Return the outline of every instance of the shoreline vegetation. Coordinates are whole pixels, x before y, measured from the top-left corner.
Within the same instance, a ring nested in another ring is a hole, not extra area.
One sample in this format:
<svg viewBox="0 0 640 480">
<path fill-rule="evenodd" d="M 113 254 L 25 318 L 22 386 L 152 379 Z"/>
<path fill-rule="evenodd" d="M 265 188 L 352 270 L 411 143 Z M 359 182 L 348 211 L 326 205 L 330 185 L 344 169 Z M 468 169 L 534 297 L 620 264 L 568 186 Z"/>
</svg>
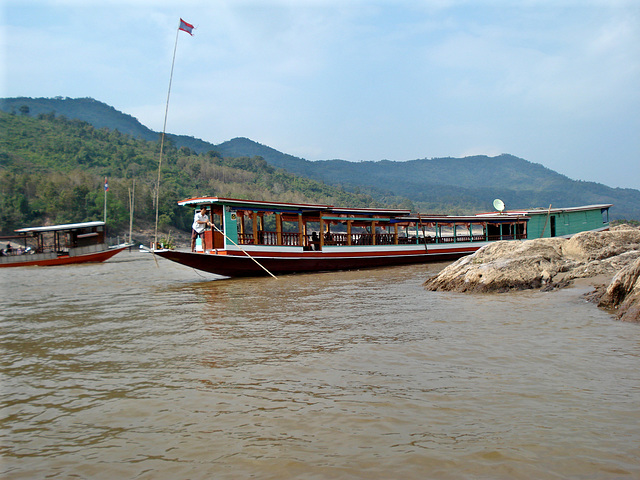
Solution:
<svg viewBox="0 0 640 480">
<path fill-rule="evenodd" d="M 461 258 L 443 269 L 439 274 L 426 280 L 423 286 L 430 291 L 445 291 L 475 293 L 497 293 L 536 289 L 550 291 L 570 286 L 589 278 L 595 285 L 595 290 L 584 297 L 602 308 L 611 309 L 619 320 L 640 323 L 640 228 L 624 224 L 602 232 L 582 232 L 568 239 L 560 238 L 549 238 L 535 239 L 522 242 L 502 241 L 487 245 L 471 255 Z"/>
</svg>

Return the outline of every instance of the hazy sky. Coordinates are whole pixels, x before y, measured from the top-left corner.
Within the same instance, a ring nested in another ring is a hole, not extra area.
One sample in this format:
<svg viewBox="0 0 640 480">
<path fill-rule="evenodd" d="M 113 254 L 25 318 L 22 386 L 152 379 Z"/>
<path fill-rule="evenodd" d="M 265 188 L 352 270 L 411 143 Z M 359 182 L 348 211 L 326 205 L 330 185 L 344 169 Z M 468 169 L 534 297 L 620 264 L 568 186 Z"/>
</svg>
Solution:
<svg viewBox="0 0 640 480">
<path fill-rule="evenodd" d="M 152 129 L 162 131 L 174 44 L 180 16 L 197 27 L 194 36 L 179 33 L 167 127 L 167 131 L 218 143 L 241 136 L 306 159 L 389 160 L 510 153 L 579 180 L 597 181 L 612 186 L 640 188 L 640 0 L 423 0 L 372 1 L 326 0 L 225 0 L 183 1 L 1 0 L 0 97 L 92 97 L 133 116 Z"/>
</svg>

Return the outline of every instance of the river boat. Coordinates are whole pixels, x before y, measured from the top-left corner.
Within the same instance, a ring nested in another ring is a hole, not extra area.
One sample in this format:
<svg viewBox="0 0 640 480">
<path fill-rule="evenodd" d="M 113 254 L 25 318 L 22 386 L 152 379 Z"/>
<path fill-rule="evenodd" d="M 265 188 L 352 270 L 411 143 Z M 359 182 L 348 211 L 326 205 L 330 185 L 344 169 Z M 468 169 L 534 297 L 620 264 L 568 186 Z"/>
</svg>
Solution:
<svg viewBox="0 0 640 480">
<path fill-rule="evenodd" d="M 453 260 L 474 252 L 488 243 L 503 240 L 523 240 L 572 232 L 607 229 L 609 225 L 608 210 L 612 205 L 593 205 L 570 209 L 506 211 L 473 215 L 423 215 L 400 209 L 364 208 L 343 208 L 330 205 L 272 202 L 213 197 L 201 197 L 182 200 L 177 204 L 196 210 L 206 206 L 214 228 L 205 232 L 203 245 L 198 245 L 194 251 L 160 249 L 153 252 L 159 256 L 196 269 L 227 277 L 238 277 L 356 269 L 394 265 Z M 545 220 L 549 227 L 543 227 Z"/>
<path fill-rule="evenodd" d="M 2 237 L 3 241 L 10 240 L 20 245 L 14 248 L 10 241 L 11 248 L 3 249 L 0 258 L 0 267 L 35 266 L 49 266 L 73 264 L 104 262 L 131 245 L 126 244 L 115 247 L 108 247 L 105 241 L 105 223 L 100 221 L 24 228 L 15 230 L 16 236 Z"/>
</svg>

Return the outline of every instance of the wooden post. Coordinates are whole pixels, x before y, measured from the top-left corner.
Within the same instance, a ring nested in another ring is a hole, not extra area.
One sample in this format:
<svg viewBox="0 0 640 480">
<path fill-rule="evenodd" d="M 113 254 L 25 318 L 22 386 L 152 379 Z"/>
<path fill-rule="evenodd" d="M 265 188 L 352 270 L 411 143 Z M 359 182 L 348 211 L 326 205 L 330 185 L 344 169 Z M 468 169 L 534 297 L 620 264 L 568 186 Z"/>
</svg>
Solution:
<svg viewBox="0 0 640 480">
<path fill-rule="evenodd" d="M 307 223 L 303 220 L 302 219 L 303 223 L 302 234 L 303 246 L 307 246 L 311 245 L 308 243 L 308 234 Z"/>
<path fill-rule="evenodd" d="M 259 212 L 258 214 L 259 224 L 258 235 L 259 233 L 259 238 L 258 240 L 259 244 L 266 244 L 265 241 L 265 227 L 264 216 L 264 212 Z"/>
<path fill-rule="evenodd" d="M 258 239 L 259 241 L 258 234 L 258 216 L 257 212 L 253 211 L 252 214 L 252 220 L 253 240 L 254 245 L 258 245 Z"/>
<path fill-rule="evenodd" d="M 278 212 L 276 212 L 276 229 L 277 245 L 282 246 L 282 214 Z"/>
<path fill-rule="evenodd" d="M 398 224 L 394 224 L 394 244 L 397 245 L 399 244 L 398 233 Z"/>
<path fill-rule="evenodd" d="M 323 218 L 321 212 L 319 222 L 320 227 L 319 228 L 320 231 L 319 240 L 320 249 L 321 251 L 324 245 L 324 226 L 325 226 Z"/>
<path fill-rule="evenodd" d="M 300 212 L 298 215 L 298 242 L 300 247 L 304 246 L 304 236 L 303 232 L 304 226 L 302 219 L 302 215 Z"/>
<path fill-rule="evenodd" d="M 347 223 L 347 245 L 350 246 L 352 245 L 352 225 L 353 221 L 352 220 L 348 220 Z"/>
<path fill-rule="evenodd" d="M 376 221 L 372 221 L 371 223 L 372 239 L 372 245 L 376 245 L 376 227 L 377 223 Z"/>
</svg>

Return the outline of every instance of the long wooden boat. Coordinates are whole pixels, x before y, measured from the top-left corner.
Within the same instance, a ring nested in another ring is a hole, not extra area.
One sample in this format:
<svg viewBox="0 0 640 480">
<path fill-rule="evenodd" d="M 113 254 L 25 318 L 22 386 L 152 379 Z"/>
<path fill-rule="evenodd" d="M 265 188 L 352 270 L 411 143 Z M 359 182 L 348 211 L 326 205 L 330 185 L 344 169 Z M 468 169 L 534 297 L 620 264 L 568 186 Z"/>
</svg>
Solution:
<svg viewBox="0 0 640 480">
<path fill-rule="evenodd" d="M 130 245 L 125 245 L 109 248 L 105 242 L 105 222 L 86 222 L 82 223 L 16 229 L 16 235 L 8 237 L 2 237 L 2 241 L 13 240 L 21 246 L 3 249 L 0 258 L 0 267 L 33 266 L 50 266 L 71 264 L 104 262 Z"/>
<path fill-rule="evenodd" d="M 204 245 L 194 252 L 181 250 L 155 250 L 156 254 L 172 261 L 211 273 L 229 277 L 256 276 L 274 274 L 355 269 L 457 259 L 473 252 L 490 242 L 501 240 L 522 240 L 544 236 L 566 235 L 586 230 L 608 229 L 608 210 L 612 205 L 593 205 L 571 209 L 531 210 L 462 216 L 436 215 L 422 215 L 399 209 L 343 208 L 329 205 L 271 202 L 212 197 L 201 197 L 179 201 L 179 205 L 199 210 L 204 205 L 208 210 L 214 228 L 205 232 Z M 554 218 L 554 228 L 541 226 L 544 219 L 548 223 Z"/>
</svg>

